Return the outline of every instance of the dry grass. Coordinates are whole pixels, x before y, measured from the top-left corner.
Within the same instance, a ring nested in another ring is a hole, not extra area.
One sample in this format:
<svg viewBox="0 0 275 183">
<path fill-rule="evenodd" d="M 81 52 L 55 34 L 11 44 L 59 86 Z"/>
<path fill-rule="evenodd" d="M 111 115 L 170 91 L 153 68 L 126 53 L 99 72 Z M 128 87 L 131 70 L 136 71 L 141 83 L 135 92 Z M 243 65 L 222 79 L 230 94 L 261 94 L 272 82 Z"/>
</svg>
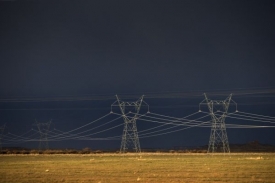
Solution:
<svg viewBox="0 0 275 183">
<path fill-rule="evenodd" d="M 246 154 L 232 154 L 228 155 L 218 154 L 214 155 L 198 154 L 180 154 L 158 153 L 151 154 L 147 153 L 137 155 L 135 154 L 118 155 L 120 154 L 109 154 L 69 155 L 0 155 L 0 182 L 14 183 L 23 182 L 29 183 L 46 182 L 72 182 L 70 183 L 91 182 L 101 183 L 110 182 L 275 182 L 275 154 L 270 153 L 266 154 L 254 154 L 250 153 Z"/>
</svg>

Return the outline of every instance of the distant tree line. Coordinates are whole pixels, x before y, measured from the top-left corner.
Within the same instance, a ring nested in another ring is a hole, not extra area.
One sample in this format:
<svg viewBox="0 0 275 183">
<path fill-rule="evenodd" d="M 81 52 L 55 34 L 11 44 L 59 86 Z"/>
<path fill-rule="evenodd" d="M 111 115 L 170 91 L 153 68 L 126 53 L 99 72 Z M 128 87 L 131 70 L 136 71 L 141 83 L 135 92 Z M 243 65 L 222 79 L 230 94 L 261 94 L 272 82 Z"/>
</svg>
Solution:
<svg viewBox="0 0 275 183">
<path fill-rule="evenodd" d="M 111 153 L 119 153 L 119 151 L 117 150 L 92 150 L 91 148 L 87 147 L 80 150 L 74 149 L 51 149 L 43 150 L 33 149 L 29 149 L 17 147 L 11 147 L 9 148 L 3 148 L 0 152 L 2 154 L 90 154 Z M 253 152 L 275 152 L 275 146 L 274 146 L 267 144 L 262 144 L 257 141 L 253 141 L 246 144 L 230 144 L 230 149 L 232 153 Z M 207 153 L 207 146 L 201 146 L 201 147 L 182 149 L 179 147 L 174 147 L 174 149 L 154 149 L 150 148 L 146 149 L 142 149 L 142 152 L 155 153 Z M 127 152 L 131 154 L 131 151 Z"/>
<path fill-rule="evenodd" d="M 102 153 L 104 152 L 100 150 L 95 150 L 93 151 L 89 148 L 84 148 L 80 150 L 74 149 L 51 149 L 43 150 L 33 149 L 15 148 L 6 148 L 1 151 L 1 154 L 93 154 L 91 153 L 95 154 Z"/>
</svg>

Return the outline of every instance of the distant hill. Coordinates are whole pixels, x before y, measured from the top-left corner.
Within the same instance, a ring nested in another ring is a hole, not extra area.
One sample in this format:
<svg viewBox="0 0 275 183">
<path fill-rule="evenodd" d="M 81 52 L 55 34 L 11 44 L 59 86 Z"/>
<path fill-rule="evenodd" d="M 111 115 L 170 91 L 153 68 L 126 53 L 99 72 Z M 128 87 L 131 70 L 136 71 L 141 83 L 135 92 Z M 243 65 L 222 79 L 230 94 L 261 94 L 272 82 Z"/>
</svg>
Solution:
<svg viewBox="0 0 275 183">
<path fill-rule="evenodd" d="M 275 152 L 275 146 L 274 146 L 267 144 L 261 144 L 261 143 L 257 141 L 253 141 L 245 144 L 230 144 L 230 148 L 231 152 Z"/>
</svg>

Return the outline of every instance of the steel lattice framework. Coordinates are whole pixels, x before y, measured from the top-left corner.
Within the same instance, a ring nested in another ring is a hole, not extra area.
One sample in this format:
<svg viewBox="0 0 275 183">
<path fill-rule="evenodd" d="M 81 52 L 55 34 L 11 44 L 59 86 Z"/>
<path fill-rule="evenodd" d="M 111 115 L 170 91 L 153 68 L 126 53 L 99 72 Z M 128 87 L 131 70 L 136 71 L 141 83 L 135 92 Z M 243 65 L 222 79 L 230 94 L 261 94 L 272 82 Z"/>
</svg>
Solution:
<svg viewBox="0 0 275 183">
<path fill-rule="evenodd" d="M 138 134 L 136 122 L 137 121 L 140 110 L 143 103 L 148 107 L 148 104 L 142 100 L 144 96 L 143 94 L 137 101 L 133 102 L 127 102 L 121 101 L 117 95 L 116 94 L 117 101 L 112 104 L 112 108 L 116 106 L 118 106 L 122 115 L 124 122 L 124 126 L 121 143 L 120 152 L 121 153 L 126 153 L 131 146 L 135 152 L 140 153 L 141 151 L 140 144 Z M 128 108 L 134 108 L 134 112 L 130 111 L 126 113 L 126 109 L 130 109 Z"/>
<path fill-rule="evenodd" d="M 0 150 L 2 150 L 2 137 L 5 127 L 5 125 L 4 125 L 0 127 Z"/>
<path fill-rule="evenodd" d="M 211 130 L 208 148 L 208 153 L 220 152 L 229 153 L 230 153 L 230 149 L 226 130 L 225 119 L 228 113 L 228 110 L 231 102 L 233 102 L 236 106 L 237 108 L 237 104 L 230 98 L 232 98 L 232 94 L 231 94 L 224 100 L 212 100 L 208 99 L 206 94 L 204 93 L 205 98 L 200 104 L 200 110 L 201 112 L 201 107 L 202 105 L 206 105 L 209 111 L 209 115 L 211 116 Z"/>
<path fill-rule="evenodd" d="M 50 128 L 51 122 L 50 120 L 49 122 L 45 123 L 39 123 L 37 122 L 33 125 L 36 125 L 38 129 L 40 136 L 39 146 L 39 150 L 45 149 L 49 149 L 48 140 L 48 133 Z"/>
</svg>

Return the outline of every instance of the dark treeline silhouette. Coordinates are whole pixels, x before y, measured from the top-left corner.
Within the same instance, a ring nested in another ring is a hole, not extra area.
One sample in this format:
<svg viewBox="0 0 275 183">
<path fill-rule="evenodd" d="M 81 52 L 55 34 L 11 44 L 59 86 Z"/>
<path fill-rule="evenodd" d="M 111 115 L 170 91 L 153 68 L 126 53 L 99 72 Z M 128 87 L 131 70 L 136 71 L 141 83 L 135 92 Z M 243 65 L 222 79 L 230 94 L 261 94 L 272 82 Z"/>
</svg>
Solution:
<svg viewBox="0 0 275 183">
<path fill-rule="evenodd" d="M 92 150 L 92 149 L 88 147 L 78 150 L 80 149 L 52 149 L 42 150 L 34 149 L 30 149 L 19 147 L 3 147 L 1 154 L 89 154 L 110 153 L 119 153 L 119 149 L 105 150 Z M 275 146 L 274 146 L 267 144 L 261 144 L 261 143 L 257 141 L 253 141 L 245 144 L 230 144 L 230 151 L 233 153 L 257 152 L 275 152 Z M 143 148 L 141 152 L 156 153 L 207 153 L 207 145 L 203 146 L 198 146 L 194 147 L 188 146 L 175 146 L 175 147 L 171 149 L 151 148 Z M 128 152 L 131 153 L 131 151 Z"/>
</svg>

